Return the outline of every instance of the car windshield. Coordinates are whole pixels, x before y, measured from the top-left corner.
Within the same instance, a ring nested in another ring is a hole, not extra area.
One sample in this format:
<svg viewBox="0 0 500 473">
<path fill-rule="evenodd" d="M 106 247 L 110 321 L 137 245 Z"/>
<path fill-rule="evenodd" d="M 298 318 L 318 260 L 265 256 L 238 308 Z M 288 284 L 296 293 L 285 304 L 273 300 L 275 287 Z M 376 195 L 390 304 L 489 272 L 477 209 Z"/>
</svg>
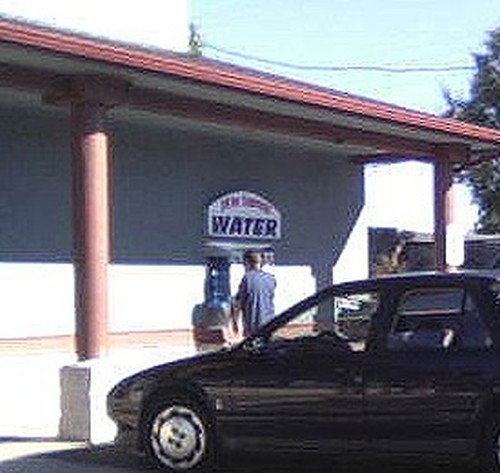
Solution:
<svg viewBox="0 0 500 473">
<path fill-rule="evenodd" d="M 352 350 L 361 351 L 365 349 L 371 325 L 372 318 L 379 306 L 379 300 L 376 293 L 365 292 L 361 293 L 330 295 L 319 301 L 312 303 L 301 311 L 297 315 L 276 328 L 269 333 L 269 342 L 289 341 L 312 337 L 329 336 L 333 342 L 346 345 Z"/>
</svg>

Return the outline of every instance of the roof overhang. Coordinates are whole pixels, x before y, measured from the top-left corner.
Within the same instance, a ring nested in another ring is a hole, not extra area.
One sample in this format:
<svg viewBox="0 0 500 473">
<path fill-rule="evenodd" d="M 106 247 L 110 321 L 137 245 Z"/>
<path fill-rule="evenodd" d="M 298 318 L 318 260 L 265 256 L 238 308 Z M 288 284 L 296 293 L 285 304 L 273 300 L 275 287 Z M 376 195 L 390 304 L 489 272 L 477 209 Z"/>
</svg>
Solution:
<svg viewBox="0 0 500 473">
<path fill-rule="evenodd" d="M 118 43 L 6 19 L 0 19 L 0 87 L 38 94 L 42 100 L 52 102 L 83 99 L 100 100 L 119 108 L 136 109 L 163 115 L 228 127 L 274 134 L 327 143 L 347 155 L 370 161 L 380 161 L 400 158 L 435 159 L 443 147 L 454 150 L 451 154 L 453 161 L 462 164 L 496 156 L 500 153 L 500 131 L 407 109 L 216 61 Z"/>
</svg>

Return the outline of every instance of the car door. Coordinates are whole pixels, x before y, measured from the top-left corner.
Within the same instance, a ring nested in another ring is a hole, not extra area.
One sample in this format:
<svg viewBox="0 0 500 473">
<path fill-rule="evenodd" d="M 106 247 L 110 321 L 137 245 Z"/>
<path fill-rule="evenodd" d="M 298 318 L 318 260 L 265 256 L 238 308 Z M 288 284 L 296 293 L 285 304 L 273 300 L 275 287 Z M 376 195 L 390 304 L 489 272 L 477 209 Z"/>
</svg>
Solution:
<svg viewBox="0 0 500 473">
<path fill-rule="evenodd" d="M 362 374 L 365 357 L 364 350 L 370 327 L 370 319 L 377 310 L 377 304 L 368 304 L 367 299 L 371 294 L 354 292 L 347 295 L 330 294 L 306 307 L 290 320 L 269 333 L 261 346 L 249 350 L 241 359 L 239 374 L 232 373 L 231 401 L 232 415 L 243 423 L 236 435 L 247 437 L 247 443 L 257 444 L 262 448 L 323 451 L 331 453 L 361 451 L 364 447 Z M 347 311 L 339 302 L 352 304 Z"/>
<path fill-rule="evenodd" d="M 372 452 L 408 455 L 435 454 L 439 456 L 450 456 L 474 453 L 478 433 L 480 409 L 491 378 L 491 365 L 484 365 L 484 357 L 492 343 L 485 326 L 481 326 L 474 300 L 466 287 L 456 285 L 439 287 L 420 287 L 404 290 L 395 299 L 390 317 L 391 321 L 385 342 L 366 365 L 365 374 L 365 407 L 367 431 L 370 437 L 369 447 Z M 467 345 L 466 332 L 473 329 L 480 333 L 475 341 Z M 475 313 L 474 320 L 469 316 Z"/>
<path fill-rule="evenodd" d="M 227 442 L 227 446 L 233 448 L 244 448 L 245 450 L 273 448 L 280 442 L 274 443 L 273 437 L 279 434 L 280 423 L 277 417 L 279 413 L 282 399 L 286 394 L 286 380 L 283 361 L 264 343 L 260 337 L 255 337 L 246 341 L 233 355 L 225 368 L 225 374 L 227 382 L 223 404 L 218 406 L 219 432 L 220 436 Z"/>
</svg>

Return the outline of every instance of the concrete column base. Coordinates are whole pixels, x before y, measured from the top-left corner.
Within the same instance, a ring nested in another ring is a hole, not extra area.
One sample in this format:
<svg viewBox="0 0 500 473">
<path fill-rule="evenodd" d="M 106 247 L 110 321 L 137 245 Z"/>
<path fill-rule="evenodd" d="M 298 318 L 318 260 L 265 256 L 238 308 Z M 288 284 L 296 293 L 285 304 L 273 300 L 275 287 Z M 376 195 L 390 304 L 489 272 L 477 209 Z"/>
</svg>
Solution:
<svg viewBox="0 0 500 473">
<path fill-rule="evenodd" d="M 118 380 L 115 370 L 107 360 L 96 359 L 65 366 L 60 369 L 60 400 L 61 414 L 59 426 L 59 436 L 60 440 L 77 441 L 83 441 L 95 444 L 105 443 L 113 441 L 116 432 L 115 425 L 107 415 L 106 406 L 106 396 L 109 391 Z"/>
</svg>

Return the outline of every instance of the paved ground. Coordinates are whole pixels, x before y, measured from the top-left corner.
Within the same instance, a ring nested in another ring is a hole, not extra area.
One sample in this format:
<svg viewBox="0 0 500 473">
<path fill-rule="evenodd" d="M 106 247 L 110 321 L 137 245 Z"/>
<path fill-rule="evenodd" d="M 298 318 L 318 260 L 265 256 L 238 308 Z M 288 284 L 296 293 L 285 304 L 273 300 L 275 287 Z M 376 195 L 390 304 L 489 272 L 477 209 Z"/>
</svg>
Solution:
<svg viewBox="0 0 500 473">
<path fill-rule="evenodd" d="M 0 473 L 99 473 L 103 472 L 128 473 L 139 471 L 148 471 L 134 460 L 126 459 L 115 453 L 110 446 L 92 447 L 77 443 L 66 443 L 46 440 L 24 439 L 4 439 L 0 444 Z"/>
<path fill-rule="evenodd" d="M 89 446 L 79 443 L 66 443 L 40 439 L 26 439 L 0 438 L 0 473 L 144 473 L 155 471 L 140 458 L 133 458 L 116 452 L 111 445 Z M 372 462 L 359 466 L 332 463 L 331 460 L 313 460 L 309 457 L 298 457 L 293 458 L 273 457 L 239 456 L 225 461 L 220 468 L 220 473 L 302 473 L 306 470 L 318 473 L 365 473 L 379 471 L 386 473 L 464 473 L 472 471 L 458 468 L 425 465 L 413 466 L 398 466 Z"/>
</svg>

